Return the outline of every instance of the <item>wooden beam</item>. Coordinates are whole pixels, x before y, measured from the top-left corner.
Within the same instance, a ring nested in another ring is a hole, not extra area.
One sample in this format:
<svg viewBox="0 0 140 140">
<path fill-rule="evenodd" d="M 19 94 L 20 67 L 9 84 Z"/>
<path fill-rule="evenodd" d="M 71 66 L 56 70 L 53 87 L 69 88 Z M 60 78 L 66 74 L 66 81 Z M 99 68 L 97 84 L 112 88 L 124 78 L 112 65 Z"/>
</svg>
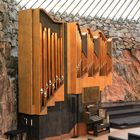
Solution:
<svg viewBox="0 0 140 140">
<path fill-rule="evenodd" d="M 32 45 L 33 45 L 32 42 L 33 35 L 32 32 L 32 10 L 25 10 L 27 11 L 23 11 L 19 12 L 19 29 L 18 44 L 19 48 L 18 46 L 19 51 L 18 58 L 18 69 L 19 75 L 18 73 L 19 83 L 19 112 L 23 113 L 32 114 L 32 108 L 34 103 L 33 86 L 33 69 L 32 52 L 33 50 Z"/>
</svg>

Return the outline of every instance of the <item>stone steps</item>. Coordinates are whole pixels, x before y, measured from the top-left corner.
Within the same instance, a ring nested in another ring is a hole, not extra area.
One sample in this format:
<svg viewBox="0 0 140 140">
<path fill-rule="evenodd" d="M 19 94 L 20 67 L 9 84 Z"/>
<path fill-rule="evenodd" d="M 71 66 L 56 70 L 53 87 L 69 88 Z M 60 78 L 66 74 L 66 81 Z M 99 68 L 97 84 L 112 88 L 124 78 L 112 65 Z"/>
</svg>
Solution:
<svg viewBox="0 0 140 140">
<path fill-rule="evenodd" d="M 140 125 L 140 102 L 122 102 L 118 103 L 108 103 L 100 105 L 106 110 L 106 111 L 109 116 L 109 119 L 111 127 L 118 128 L 122 128 L 120 129 L 124 128 L 131 127 L 138 125 Z"/>
</svg>

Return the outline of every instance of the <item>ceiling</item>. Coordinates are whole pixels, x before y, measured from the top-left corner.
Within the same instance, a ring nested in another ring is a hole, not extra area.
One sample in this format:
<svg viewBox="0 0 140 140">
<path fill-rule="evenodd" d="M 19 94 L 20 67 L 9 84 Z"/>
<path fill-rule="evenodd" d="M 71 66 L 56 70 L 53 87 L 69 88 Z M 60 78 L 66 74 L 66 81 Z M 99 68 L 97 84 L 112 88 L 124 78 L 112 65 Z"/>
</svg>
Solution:
<svg viewBox="0 0 140 140">
<path fill-rule="evenodd" d="M 119 19 L 134 21 L 140 21 L 140 0 L 15 0 L 17 1 L 17 5 L 20 5 L 22 9 L 36 8 L 40 8 L 39 7 L 44 9 L 48 12 L 60 13 L 62 16 L 64 13 L 71 14 L 74 16 L 76 16 L 78 15 L 82 17 L 96 17 L 109 19 L 116 20 L 121 20 Z"/>
</svg>

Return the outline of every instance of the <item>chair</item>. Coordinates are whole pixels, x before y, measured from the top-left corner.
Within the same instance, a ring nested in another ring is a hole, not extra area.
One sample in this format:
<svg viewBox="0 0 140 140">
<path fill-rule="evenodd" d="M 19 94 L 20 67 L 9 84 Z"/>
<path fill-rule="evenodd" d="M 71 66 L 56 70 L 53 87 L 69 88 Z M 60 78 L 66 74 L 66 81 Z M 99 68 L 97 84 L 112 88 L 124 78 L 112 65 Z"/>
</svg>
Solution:
<svg viewBox="0 0 140 140">
<path fill-rule="evenodd" d="M 99 116 L 98 115 L 98 106 L 95 105 L 97 104 L 89 104 L 91 105 L 87 105 L 86 108 L 86 113 L 85 111 L 86 116 L 87 130 L 88 135 L 90 131 L 93 131 L 95 136 L 97 136 L 103 132 L 110 132 L 110 127 L 109 123 L 103 123 L 103 118 Z"/>
</svg>

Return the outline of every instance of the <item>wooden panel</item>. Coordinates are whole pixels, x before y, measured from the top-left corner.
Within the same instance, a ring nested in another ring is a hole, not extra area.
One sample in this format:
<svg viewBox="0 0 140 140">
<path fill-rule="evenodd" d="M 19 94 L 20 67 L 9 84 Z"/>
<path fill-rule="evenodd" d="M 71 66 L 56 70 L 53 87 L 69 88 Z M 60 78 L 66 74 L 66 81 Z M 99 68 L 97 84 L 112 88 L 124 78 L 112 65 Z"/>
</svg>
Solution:
<svg viewBox="0 0 140 140">
<path fill-rule="evenodd" d="M 47 97 L 48 91 L 48 85 L 46 88 L 47 80 L 48 82 L 48 78 L 47 71 L 48 73 L 47 66 L 48 66 L 47 61 L 48 61 L 47 58 L 47 28 L 44 28 L 43 31 L 43 50 L 42 48 L 43 52 L 43 57 L 44 61 L 43 66 L 43 72 L 44 74 L 43 81 L 44 79 L 43 84 L 44 93 L 43 98 L 43 105 L 46 106 Z"/>
<path fill-rule="evenodd" d="M 97 70 L 95 70 L 99 68 L 97 67 L 96 69 L 96 64 L 99 64 L 100 70 L 100 74 L 101 76 L 105 76 L 107 73 L 107 54 L 106 56 L 107 52 L 107 40 L 104 35 L 101 31 L 95 31 L 97 32 L 92 32 L 92 33 L 94 40 L 94 50 L 98 48 L 99 48 L 98 60 L 95 55 L 94 58 L 95 58 L 94 60 L 96 59 L 96 61 L 94 61 L 94 73 L 96 73 Z"/>
<path fill-rule="evenodd" d="M 100 94 L 99 87 L 87 87 L 89 88 L 84 88 L 84 92 L 82 96 L 82 99 L 83 103 L 87 104 L 92 103 L 98 103 L 100 100 Z"/>
<path fill-rule="evenodd" d="M 58 66 L 59 68 L 58 63 L 58 57 L 57 59 L 58 55 L 58 49 L 57 51 L 58 47 L 58 37 L 56 32 L 54 37 L 55 41 L 55 75 L 56 85 L 55 85 L 57 90 L 58 86 Z"/>
<path fill-rule="evenodd" d="M 61 60 L 61 85 L 63 83 L 64 75 L 64 58 L 63 45 L 63 41 L 61 37 L 60 42 L 60 46 L 61 54 L 60 52 L 61 56 L 60 54 Z"/>
<path fill-rule="evenodd" d="M 34 103 L 33 99 L 32 80 L 32 69 L 33 71 L 32 64 L 32 10 L 29 10 L 25 11 L 21 11 L 19 14 L 19 35 L 20 33 L 18 40 L 19 57 L 18 58 L 19 63 L 18 68 L 19 74 L 18 72 L 19 84 L 19 112 L 23 113 L 27 113 L 28 114 L 32 113 L 32 106 Z"/>
<path fill-rule="evenodd" d="M 104 46 L 103 41 L 101 37 L 99 37 L 100 47 L 100 75 L 104 76 L 102 75 L 104 75 L 103 72 L 103 62 L 104 64 L 103 57 L 103 52 Z"/>
<path fill-rule="evenodd" d="M 98 36 L 94 36 L 93 40 L 94 38 L 94 53 L 95 53 L 97 57 L 99 57 L 100 49 L 99 41 L 99 37 Z"/>
<path fill-rule="evenodd" d="M 93 43 L 89 35 L 88 36 L 88 76 L 91 77 L 93 76 Z"/>
<path fill-rule="evenodd" d="M 95 76 L 94 74 L 94 77 L 88 77 L 86 74 L 83 78 L 82 76 L 81 83 L 81 87 L 84 88 L 90 87 L 99 86 L 100 90 L 102 91 L 105 87 L 105 86 L 113 84 L 112 83 L 112 73 L 109 73 L 108 76 L 100 76 L 98 72 Z"/>
<path fill-rule="evenodd" d="M 57 94 L 54 95 L 54 99 L 57 103 L 58 102 L 62 101 L 60 102 L 64 101 L 64 84 L 60 86 L 62 87 L 58 88 L 57 93 Z"/>
<path fill-rule="evenodd" d="M 93 54 L 93 75 L 95 75 L 98 71 L 99 73 L 100 63 L 100 58 L 98 57 L 97 56 L 94 52 Z M 94 49 L 95 47 L 95 43 L 93 47 Z"/>
<path fill-rule="evenodd" d="M 54 34 L 52 31 L 51 36 L 51 75 L 52 87 L 52 91 L 51 95 L 55 94 L 54 93 L 55 83 L 55 71 L 54 58 L 55 54 L 54 53 L 54 49 L 55 51 L 54 47 L 55 43 L 54 45 Z"/>
<path fill-rule="evenodd" d="M 38 113 L 40 113 L 41 107 L 41 102 L 40 91 L 42 87 L 41 86 L 42 79 L 40 78 L 42 78 L 41 74 L 42 68 L 40 63 L 41 61 L 40 54 L 41 56 L 41 46 L 43 45 L 39 43 L 42 42 L 42 38 L 40 38 L 40 36 L 42 33 L 42 31 L 40 31 L 39 13 L 39 12 L 40 11 L 36 10 L 34 11 L 33 12 L 33 86 L 34 98 L 34 102 L 36 106 L 35 107 L 35 111 Z"/>
<path fill-rule="evenodd" d="M 41 22 L 40 24 L 40 110 L 42 110 L 42 108 L 44 105 L 44 75 L 45 77 L 44 72 L 44 55 L 43 40 L 43 28 Z"/>
<path fill-rule="evenodd" d="M 99 36 L 98 32 L 93 32 L 90 30 L 88 30 L 93 43 L 92 45 L 93 47 L 92 46 L 93 50 L 93 64 L 92 68 L 93 66 L 92 70 L 93 72 L 92 74 L 93 76 L 98 73 L 96 72 L 99 72 L 100 64 L 100 49 Z"/>
<path fill-rule="evenodd" d="M 85 56 L 82 52 L 82 58 L 81 71 L 82 69 L 81 76 L 83 76 L 87 71 L 87 57 L 85 57 Z"/>
<path fill-rule="evenodd" d="M 77 45 L 76 43 L 76 48 L 77 56 L 76 54 L 77 60 L 77 78 L 80 78 L 81 74 L 81 64 L 82 60 L 81 59 L 82 49 L 81 44 L 82 46 L 81 42 L 82 44 L 81 40 L 81 36 L 79 32 L 78 27 L 76 31 L 77 33 L 77 34 L 76 38 L 77 36 L 76 41 Z"/>
<path fill-rule="evenodd" d="M 110 37 L 107 41 L 107 53 L 111 58 L 112 54 L 112 49 L 111 51 L 112 45 L 112 39 Z"/>
<path fill-rule="evenodd" d="M 58 87 L 59 87 L 61 83 L 60 84 L 61 80 L 61 38 L 58 38 L 58 42 L 57 55 L 58 69 Z"/>
<path fill-rule="evenodd" d="M 51 93 L 51 83 L 52 85 L 51 78 L 51 30 L 52 29 L 48 28 L 48 81 L 49 88 L 48 91 L 49 89 L 48 98 L 49 100 Z"/>
<path fill-rule="evenodd" d="M 112 39 L 110 37 L 107 41 L 107 74 L 109 74 L 112 70 L 112 49 L 111 51 L 112 47 Z"/>
<path fill-rule="evenodd" d="M 100 74 L 101 76 L 105 76 L 107 73 L 107 59 L 106 61 L 107 57 L 107 42 L 106 38 L 102 35 L 101 34 L 100 32 L 100 36 L 101 48 L 101 58 L 100 56 L 101 60 L 101 67 Z"/>
<path fill-rule="evenodd" d="M 87 38 L 87 34 L 83 34 L 82 37 L 82 50 L 83 54 L 87 57 L 87 53 L 88 45 Z"/>
<path fill-rule="evenodd" d="M 67 71 L 68 69 L 67 74 L 67 92 L 70 93 L 76 93 L 76 83 L 77 71 L 76 67 L 77 65 L 76 54 L 75 56 L 76 48 L 76 38 L 75 40 L 76 32 L 76 24 L 74 23 L 68 23 L 67 26 Z"/>
<path fill-rule="evenodd" d="M 83 76 L 87 71 L 87 57 L 88 51 L 88 47 L 87 34 L 84 33 L 82 36 L 82 56 L 81 60 L 82 58 L 81 69 L 81 76 Z"/>
</svg>

